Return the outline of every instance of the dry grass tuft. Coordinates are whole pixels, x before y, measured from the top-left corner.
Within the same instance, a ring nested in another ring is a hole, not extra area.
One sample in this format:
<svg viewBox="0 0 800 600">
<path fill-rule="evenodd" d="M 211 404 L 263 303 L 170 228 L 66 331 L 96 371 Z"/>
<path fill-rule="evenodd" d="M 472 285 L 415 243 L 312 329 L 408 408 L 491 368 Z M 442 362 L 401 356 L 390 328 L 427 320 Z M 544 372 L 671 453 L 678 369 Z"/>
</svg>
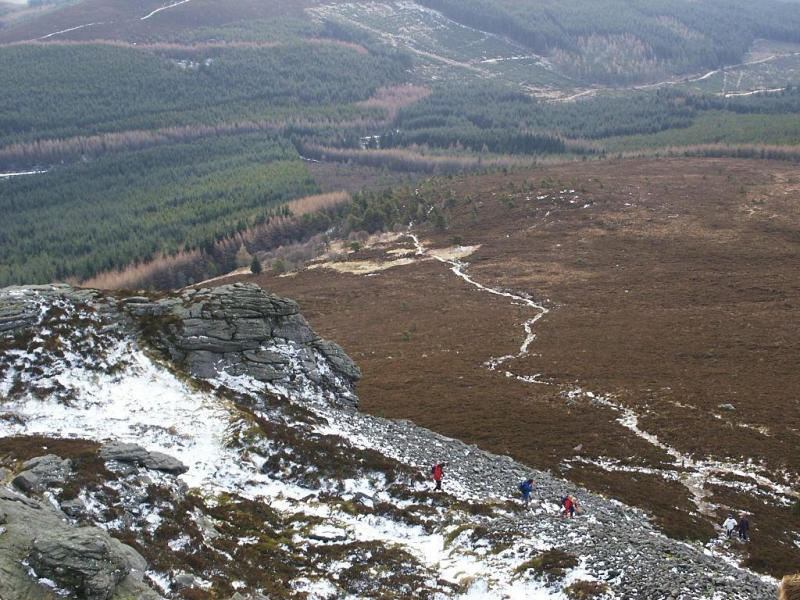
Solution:
<svg viewBox="0 0 800 600">
<path fill-rule="evenodd" d="M 594 581 L 585 581 L 579 580 L 563 589 L 568 597 L 573 600 L 587 600 L 602 597 L 609 589 L 608 585 L 602 582 Z"/>
<path fill-rule="evenodd" d="M 779 600 L 800 600 L 800 574 L 795 574 L 793 575 L 787 575 L 783 577 L 779 591 Z"/>
<path fill-rule="evenodd" d="M 537 577 L 544 578 L 552 582 L 565 576 L 566 570 L 578 566 L 579 562 L 577 558 L 573 555 L 556 548 L 552 548 L 539 554 L 518 566 L 515 571 L 516 574 L 523 574 L 529 571 L 533 571 Z"/>
</svg>

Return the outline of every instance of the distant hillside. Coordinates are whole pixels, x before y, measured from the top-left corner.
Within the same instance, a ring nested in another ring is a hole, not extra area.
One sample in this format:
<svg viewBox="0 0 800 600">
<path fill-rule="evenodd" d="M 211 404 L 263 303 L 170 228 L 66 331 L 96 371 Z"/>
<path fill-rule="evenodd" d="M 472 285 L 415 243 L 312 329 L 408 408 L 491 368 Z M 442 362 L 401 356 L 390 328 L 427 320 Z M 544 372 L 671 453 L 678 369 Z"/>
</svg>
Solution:
<svg viewBox="0 0 800 600">
<path fill-rule="evenodd" d="M 421 4 L 440 11 L 463 24 L 505 36 L 550 59 L 572 77 L 609 84 L 653 80 L 664 76 L 711 69 L 740 62 L 756 38 L 793 42 L 800 42 L 800 7 L 778 1 L 714 0 L 699 2 L 680 0 L 665 2 L 657 0 L 568 0 L 556 2 L 541 0 L 419 0 Z"/>
<path fill-rule="evenodd" d="M 426 3 L 212 0 L 114 2 L 87 0 L 42 8 L 14 8 L 0 18 L 0 211 L 7 216 L 0 235 L 0 285 L 64 280 L 83 281 L 111 271 L 135 269 L 166 254 L 168 263 L 188 252 L 198 269 L 177 272 L 167 280 L 184 283 L 211 277 L 278 243 L 299 242 L 325 232 L 349 235 L 366 219 L 369 232 L 398 222 L 391 213 L 346 215 L 310 215 L 271 239 L 252 233 L 272 218 L 289 216 L 283 204 L 311 195 L 403 185 L 436 174 L 473 169 L 527 167 L 541 162 L 584 160 L 692 146 L 692 153 L 797 160 L 800 150 L 800 46 L 796 41 L 799 4 L 762 3 L 758 11 L 742 3 L 677 3 L 666 9 L 655 3 L 559 4 L 431 0 Z"/>
</svg>

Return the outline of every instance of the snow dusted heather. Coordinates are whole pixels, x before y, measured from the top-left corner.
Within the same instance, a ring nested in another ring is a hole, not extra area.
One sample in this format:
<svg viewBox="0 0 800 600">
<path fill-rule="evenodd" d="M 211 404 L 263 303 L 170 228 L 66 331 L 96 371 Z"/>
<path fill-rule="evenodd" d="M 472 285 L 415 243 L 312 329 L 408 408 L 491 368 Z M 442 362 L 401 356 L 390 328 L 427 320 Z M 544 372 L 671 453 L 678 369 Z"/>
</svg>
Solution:
<svg viewBox="0 0 800 600">
<path fill-rule="evenodd" d="M 379 419 L 360 414 L 336 398 L 337 381 L 343 395 L 351 395 L 350 387 L 323 352 L 283 338 L 259 342 L 258 349 L 292 376 L 268 382 L 238 371 L 238 362 L 221 363 L 217 374 L 197 383 L 158 358 L 134 337 L 130 319 L 116 312 L 116 302 L 86 292 L 78 302 L 61 287 L 51 291 L 3 291 L 13 308 L 7 321 L 16 333 L 3 358 L 0 392 L 3 396 L 0 437 L 40 434 L 52 437 L 129 442 L 179 458 L 190 469 L 179 478 L 203 497 L 211 508 L 232 498 L 254 500 L 276 512 L 279 519 L 308 524 L 292 528 L 292 547 L 306 550 L 355 546 L 355 557 L 332 560 L 318 573 L 297 573 L 291 588 L 312 598 L 357 598 L 379 593 L 363 586 L 382 574 L 379 565 L 355 583 L 341 583 L 366 566 L 378 547 L 426 586 L 426 598 L 567 599 L 571 584 L 596 585 L 600 598 L 767 598 L 774 595 L 774 585 L 689 546 L 669 540 L 651 528 L 641 513 L 578 489 L 571 484 L 404 422 Z M 365 466 L 339 479 L 306 479 L 304 474 L 317 468 L 306 456 L 336 461 L 333 448 L 342 454 L 337 460 L 363 460 Z M 399 485 L 357 453 L 375 451 L 422 477 Z M 149 536 L 163 530 L 172 512 L 168 501 L 151 500 L 141 517 Z M 281 414 L 297 419 L 252 438 L 255 418 L 269 423 L 277 410 L 267 399 L 278 396 L 287 403 Z M 586 513 L 574 520 L 562 519 L 557 500 L 566 489 L 576 493 Z M 148 580 L 167 596 L 176 593 L 176 569 L 150 570 Z M 521 510 L 515 499 L 517 481 L 530 474 L 537 481 L 530 511 Z M 446 460 L 445 494 L 433 494 L 426 479 L 430 463 Z M 166 546 L 177 555 L 193 548 L 193 538 L 177 530 Z M 215 520 L 198 512 L 191 518 L 202 525 L 204 544 L 214 544 Z M 245 549 L 259 545 L 258 536 L 242 534 L 232 547 Z M 535 560 L 548 555 L 566 562 L 550 571 Z M 80 495 L 90 514 L 100 514 L 96 496 Z M 122 495 L 130 494 L 131 480 L 123 479 L 110 485 Z M 203 589 L 213 584 L 197 573 L 193 585 Z M 123 526 L 122 520 L 101 524 L 111 532 Z M 247 584 L 235 580 L 232 588 L 245 590 Z M 168 485 L 166 475 L 151 481 Z"/>
<path fill-rule="evenodd" d="M 0 390 L 6 397 L 20 378 L 38 388 L 57 386 L 64 401 L 31 393 L 16 394 L 2 404 L 4 413 L 18 418 L 0 420 L 0 434 L 4 437 L 38 434 L 54 437 L 130 442 L 177 457 L 190 468 L 180 479 L 207 494 L 225 492 L 262 500 L 290 514 L 301 510 L 326 520 L 310 532 L 319 537 L 338 537 L 352 541 L 373 541 L 403 547 L 440 577 L 454 581 L 476 579 L 464 597 L 554 598 L 565 597 L 535 581 L 511 581 L 515 564 L 496 557 L 477 557 L 459 543 L 446 548 L 443 533 L 428 534 L 422 527 L 406 525 L 386 517 L 350 515 L 316 499 L 319 490 L 304 488 L 260 473 L 260 456 L 228 447 L 229 437 L 243 418 L 236 407 L 222 395 L 197 389 L 146 354 L 133 340 L 98 336 L 102 327 L 99 321 L 83 332 L 95 336 L 95 350 L 103 356 L 102 369 L 88 357 L 73 351 L 52 360 L 55 368 L 30 375 L 30 362 L 43 363 L 43 350 L 32 356 L 20 351 L 9 354 L 10 362 L 0 381 Z M 347 496 L 366 495 L 388 503 L 392 498 L 367 478 L 343 481 Z M 255 380 L 221 373 L 216 382 L 256 395 L 266 386 Z M 338 597 L 331 585 L 318 583 L 297 586 L 317 598 Z M 309 402 L 321 408 L 328 395 L 307 381 L 308 397 L 290 399 L 295 402 Z M 270 348 L 283 353 L 293 362 L 293 344 L 279 343 Z M 163 574 L 151 573 L 151 580 L 161 582 L 162 592 L 169 589 Z M 154 530 L 160 523 L 160 517 L 155 512 L 148 518 Z M 88 504 L 93 501 L 84 494 L 83 501 Z M 170 546 L 180 550 L 180 540 Z M 40 331 L 42 342 L 48 332 Z M 61 303 L 62 308 L 69 309 L 68 303 Z M 88 312 L 82 317 L 94 319 Z"/>
</svg>

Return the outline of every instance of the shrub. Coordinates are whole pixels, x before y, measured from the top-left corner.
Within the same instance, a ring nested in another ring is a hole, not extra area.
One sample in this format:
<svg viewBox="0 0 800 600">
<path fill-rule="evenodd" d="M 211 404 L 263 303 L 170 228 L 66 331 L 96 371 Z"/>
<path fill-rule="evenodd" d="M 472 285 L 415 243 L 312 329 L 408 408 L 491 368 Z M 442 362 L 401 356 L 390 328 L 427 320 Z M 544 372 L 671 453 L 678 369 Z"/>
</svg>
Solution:
<svg viewBox="0 0 800 600">
<path fill-rule="evenodd" d="M 539 554 L 533 558 L 519 565 L 515 571 L 516 574 L 524 573 L 532 569 L 537 577 L 542 577 L 550 581 L 562 578 L 565 574 L 567 569 L 575 567 L 579 564 L 576 557 L 559 549 L 553 548 Z"/>
<path fill-rule="evenodd" d="M 593 581 L 580 581 L 580 580 L 563 589 L 568 598 L 576 600 L 584 600 L 596 598 L 603 596 L 608 591 L 609 586 L 603 582 Z"/>
</svg>

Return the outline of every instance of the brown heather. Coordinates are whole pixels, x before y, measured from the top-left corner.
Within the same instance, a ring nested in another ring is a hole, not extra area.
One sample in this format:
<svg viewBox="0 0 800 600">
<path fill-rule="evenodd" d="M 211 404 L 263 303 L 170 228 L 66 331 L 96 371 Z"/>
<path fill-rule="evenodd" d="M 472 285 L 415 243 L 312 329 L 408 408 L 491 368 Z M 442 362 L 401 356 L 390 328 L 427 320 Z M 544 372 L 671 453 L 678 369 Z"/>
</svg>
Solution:
<svg viewBox="0 0 800 600">
<path fill-rule="evenodd" d="M 378 277 L 361 277 L 325 269 L 304 270 L 289 279 L 264 272 L 255 279 L 271 292 L 296 299 L 317 332 L 341 345 L 363 370 L 357 390 L 364 412 L 405 419 L 536 467 L 559 472 L 576 483 L 646 510 L 658 527 L 674 538 L 707 540 L 715 535 L 730 509 L 751 514 L 752 542 L 730 546 L 749 567 L 778 577 L 799 571 L 800 553 L 791 536 L 800 528 L 800 512 L 778 502 L 772 493 L 735 488 L 736 477 L 720 475 L 729 485 L 707 485 L 709 507 L 699 511 L 684 485 L 656 473 L 632 472 L 642 466 L 671 469 L 672 458 L 618 423 L 619 413 L 587 401 L 569 403 L 561 391 L 576 387 L 606 394 L 640 414 L 639 426 L 687 455 L 744 461 L 755 456 L 774 480 L 793 486 L 800 468 L 796 445 L 800 408 L 792 392 L 800 388 L 797 368 L 800 274 L 796 266 L 799 216 L 797 168 L 787 162 L 707 158 L 662 158 L 568 164 L 439 179 L 419 184 L 420 196 L 445 210 L 445 230 L 416 230 L 427 247 L 446 247 L 454 242 L 481 246 L 469 259 L 468 273 L 479 283 L 501 289 L 524 291 L 545 302 L 551 311 L 535 325 L 536 339 L 527 355 L 504 365 L 517 374 L 536 374 L 553 385 L 533 386 L 482 366 L 489 357 L 517 353 L 524 337 L 523 323 L 533 312 L 490 294 L 480 294 L 435 260 L 386 270 Z M 630 471 L 610 471 L 589 461 L 603 458 L 617 461 Z M 386 250 L 364 248 L 353 259 L 386 254 Z M 399 238 L 395 248 L 414 252 L 409 238 Z"/>
</svg>

